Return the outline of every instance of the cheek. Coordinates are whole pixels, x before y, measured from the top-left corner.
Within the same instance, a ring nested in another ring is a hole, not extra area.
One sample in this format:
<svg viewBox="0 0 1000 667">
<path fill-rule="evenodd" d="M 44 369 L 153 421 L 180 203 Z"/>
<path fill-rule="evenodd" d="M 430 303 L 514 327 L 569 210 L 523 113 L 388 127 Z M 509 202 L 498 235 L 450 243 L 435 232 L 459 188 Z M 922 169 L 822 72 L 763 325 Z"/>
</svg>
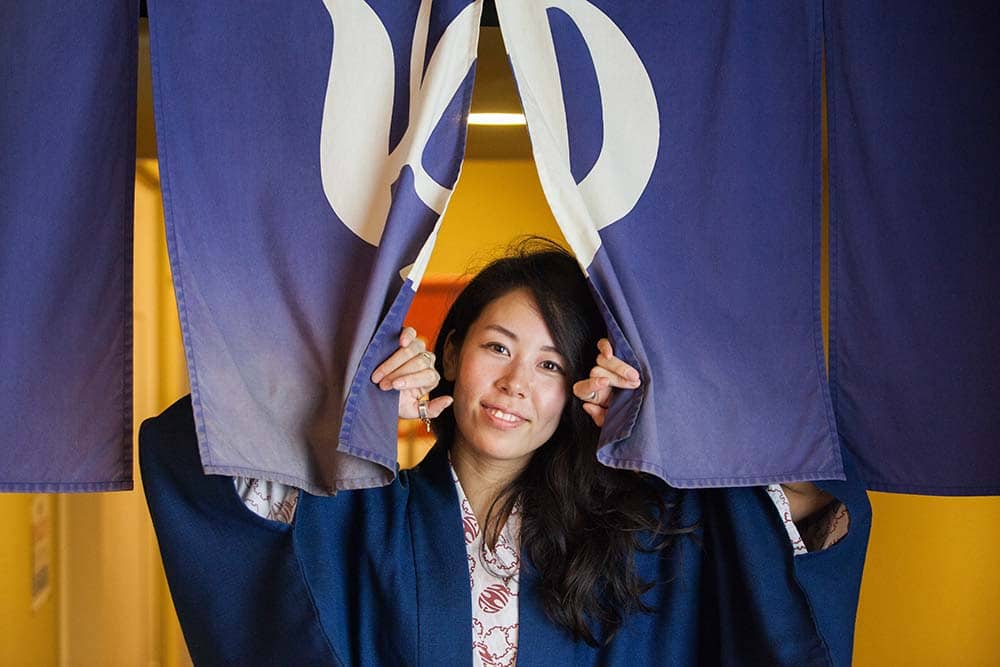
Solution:
<svg viewBox="0 0 1000 667">
<path fill-rule="evenodd" d="M 463 360 L 454 382 L 453 394 L 456 404 L 463 403 L 478 393 L 482 392 L 481 379 L 485 374 L 485 369 L 478 368 L 474 362 Z M 456 406 L 461 410 L 462 405 Z"/>
<path fill-rule="evenodd" d="M 452 392 L 454 413 L 457 420 L 464 421 L 463 417 L 467 418 L 478 409 L 479 401 L 485 390 L 483 383 L 483 373 L 477 373 L 472 364 L 463 366 L 462 371 L 457 375 Z"/>
<path fill-rule="evenodd" d="M 470 395 L 468 388 L 467 383 L 463 382 L 461 377 L 457 378 L 452 391 L 454 414 L 457 416 L 465 413 L 468 406 L 471 402 Z"/>
<path fill-rule="evenodd" d="M 539 413 L 545 416 L 544 420 L 554 431 L 559 422 L 568 400 L 568 392 L 565 388 L 561 387 L 544 396 L 539 403 L 537 408 Z"/>
</svg>

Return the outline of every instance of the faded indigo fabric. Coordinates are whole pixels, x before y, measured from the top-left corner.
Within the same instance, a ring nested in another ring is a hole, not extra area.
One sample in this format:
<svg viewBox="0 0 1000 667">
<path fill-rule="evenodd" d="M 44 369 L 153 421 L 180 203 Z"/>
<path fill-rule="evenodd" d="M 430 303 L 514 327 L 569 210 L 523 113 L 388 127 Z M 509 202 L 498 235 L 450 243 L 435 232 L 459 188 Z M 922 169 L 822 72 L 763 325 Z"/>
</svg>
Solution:
<svg viewBox="0 0 1000 667">
<path fill-rule="evenodd" d="M 145 421 L 140 436 L 143 480 L 170 587 L 192 657 L 198 665 L 310 664 L 315 665 L 471 665 L 471 605 L 461 514 L 443 447 L 435 447 L 423 462 L 386 487 L 342 492 L 333 497 L 301 496 L 293 525 L 264 520 L 242 506 L 229 477 L 202 474 L 189 398 L 184 398 L 157 418 Z M 827 551 L 793 559 L 787 537 L 769 499 L 760 488 L 676 491 L 683 523 L 700 523 L 700 539 L 681 538 L 667 554 L 638 554 L 640 576 L 660 582 L 644 598 L 657 612 L 631 616 L 611 645 L 597 650 L 576 641 L 546 619 L 535 589 L 538 581 L 527 562 L 522 570 L 519 601 L 520 629 L 518 664 L 524 667 L 551 665 L 850 665 L 855 611 L 870 522 L 869 506 L 863 489 L 850 473 L 847 481 L 823 485 L 847 504 L 851 518 L 850 534 Z"/>
<path fill-rule="evenodd" d="M 0 3 L 0 286 L 0 491 L 27 492 L 113 491 L 132 488 L 132 230 L 135 153 L 135 119 L 138 6 L 134 0 L 107 0 L 78 7 L 50 0 Z"/>
<path fill-rule="evenodd" d="M 826 379 L 820 314 L 822 5 L 818 2 L 592 2 L 497 2 L 497 9 L 527 120 L 540 180 L 558 224 L 589 277 L 604 312 L 615 351 L 643 374 L 641 388 L 621 393 L 610 410 L 602 436 L 601 461 L 609 465 L 653 473 L 677 488 L 726 487 L 843 477 L 840 447 Z"/>
<path fill-rule="evenodd" d="M 434 241 L 439 220 L 456 181 L 463 156 L 481 7 L 469 0 L 411 4 L 391 0 L 290 4 L 276 0 L 249 5 L 238 0 L 149 0 L 149 16 L 157 134 L 168 244 L 203 464 L 208 472 L 271 479 L 319 494 L 388 483 L 395 475 L 396 400 L 367 381 L 373 368 L 392 352 Z"/>
</svg>

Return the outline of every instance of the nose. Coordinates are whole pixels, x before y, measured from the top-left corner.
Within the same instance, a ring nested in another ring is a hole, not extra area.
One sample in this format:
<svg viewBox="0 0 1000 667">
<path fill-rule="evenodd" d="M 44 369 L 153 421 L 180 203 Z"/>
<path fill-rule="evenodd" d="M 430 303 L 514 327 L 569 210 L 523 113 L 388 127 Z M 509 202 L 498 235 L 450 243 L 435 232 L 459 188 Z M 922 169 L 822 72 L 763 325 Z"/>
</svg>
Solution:
<svg viewBox="0 0 1000 667">
<path fill-rule="evenodd" d="M 497 384 L 498 388 L 507 394 L 521 398 L 526 397 L 530 391 L 531 384 L 529 372 L 522 363 L 512 362 L 507 368 L 505 373 L 498 379 Z"/>
</svg>

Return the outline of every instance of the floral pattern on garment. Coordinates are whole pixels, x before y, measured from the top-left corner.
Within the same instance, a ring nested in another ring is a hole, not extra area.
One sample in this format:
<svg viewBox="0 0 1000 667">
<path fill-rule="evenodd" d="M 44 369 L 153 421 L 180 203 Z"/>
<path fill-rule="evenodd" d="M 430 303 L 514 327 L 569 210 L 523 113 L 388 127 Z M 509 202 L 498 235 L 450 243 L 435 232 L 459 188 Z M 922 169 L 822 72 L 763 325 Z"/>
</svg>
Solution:
<svg viewBox="0 0 1000 667">
<path fill-rule="evenodd" d="M 793 555 L 797 556 L 814 551 L 820 551 L 834 545 L 848 533 L 849 517 L 845 504 L 835 501 L 812 515 L 801 520 L 798 525 L 792 520 L 790 505 L 786 494 L 780 484 L 770 484 L 765 490 L 778 511 L 793 548 Z"/>
<path fill-rule="evenodd" d="M 244 477 L 233 477 L 234 481 L 236 492 L 246 507 L 258 515 L 266 519 L 288 523 L 292 522 L 297 505 L 299 489 L 296 487 L 260 479 Z"/>
<path fill-rule="evenodd" d="M 473 618 L 472 631 L 473 667 L 515 667 L 518 642 L 518 600 L 520 561 L 518 538 L 519 517 L 516 507 L 503 528 L 494 549 L 490 549 L 483 543 L 483 533 L 453 468 L 449 469 L 460 500 L 469 566 Z"/>
<path fill-rule="evenodd" d="M 780 484 L 772 484 L 767 486 L 765 490 L 778 511 L 793 548 L 793 555 L 801 555 L 808 552 L 807 548 L 801 536 L 797 527 L 792 519 L 790 505 L 786 495 Z"/>
</svg>

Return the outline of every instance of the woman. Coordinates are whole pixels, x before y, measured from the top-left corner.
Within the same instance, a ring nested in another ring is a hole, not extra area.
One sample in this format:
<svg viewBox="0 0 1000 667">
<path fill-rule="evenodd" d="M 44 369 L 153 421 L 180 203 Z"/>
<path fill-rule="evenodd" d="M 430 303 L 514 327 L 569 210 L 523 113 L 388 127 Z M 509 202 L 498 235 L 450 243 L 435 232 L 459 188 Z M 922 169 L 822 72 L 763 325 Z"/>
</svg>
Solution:
<svg viewBox="0 0 1000 667">
<path fill-rule="evenodd" d="M 141 432 L 144 482 L 174 599 L 192 655 L 198 664 L 514 664 L 822 664 L 847 664 L 869 516 L 863 490 L 852 482 L 824 485 L 850 510 L 851 531 L 832 549 L 795 557 L 776 505 L 761 488 L 677 492 L 647 475 L 603 467 L 596 462 L 597 435 L 611 391 L 638 387 L 638 373 L 616 358 L 602 334 L 603 325 L 574 259 L 562 250 L 529 248 L 485 268 L 458 297 L 443 324 L 434 356 L 425 352 L 412 331 L 402 333 L 399 349 L 371 377 L 384 390 L 401 389 L 400 415 L 414 417 L 423 409 L 433 420 L 438 442 L 422 463 L 386 488 L 344 492 L 330 499 L 299 494 L 293 524 L 268 520 L 248 511 L 228 479 L 201 475 L 189 403 L 178 403 Z M 828 503 L 831 497 L 807 483 L 788 495 L 796 519 Z M 430 403 L 421 404 L 423 391 L 439 382 Z"/>
</svg>

